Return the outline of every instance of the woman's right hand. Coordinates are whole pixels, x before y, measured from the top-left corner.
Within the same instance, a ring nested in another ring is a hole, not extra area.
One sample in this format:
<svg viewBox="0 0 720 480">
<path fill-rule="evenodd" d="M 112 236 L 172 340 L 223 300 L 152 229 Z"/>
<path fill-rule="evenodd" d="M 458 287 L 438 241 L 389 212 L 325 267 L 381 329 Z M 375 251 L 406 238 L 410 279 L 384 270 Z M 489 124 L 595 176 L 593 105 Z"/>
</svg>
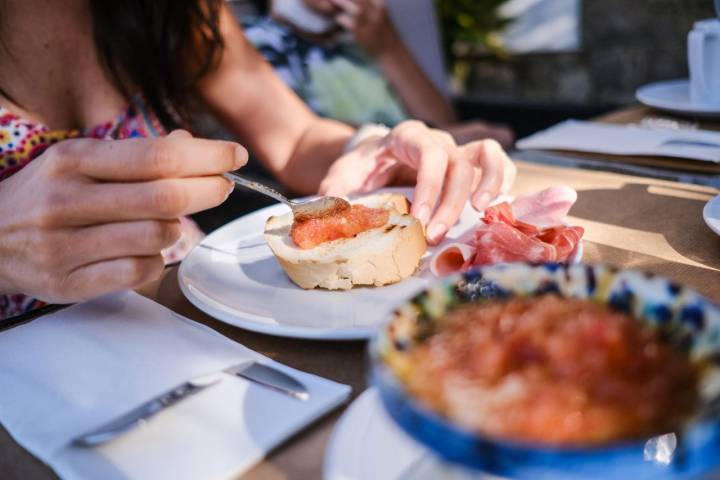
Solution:
<svg viewBox="0 0 720 480">
<path fill-rule="evenodd" d="M 0 183 L 0 293 L 22 293 L 51 303 L 66 303 L 84 300 L 109 292 L 136 287 L 159 276 L 163 268 L 161 250 L 173 244 L 180 236 L 179 217 L 213 207 L 223 202 L 232 190 L 232 184 L 220 175 L 224 172 L 237 169 L 247 162 L 247 151 L 236 143 L 192 138 L 188 132 L 177 131 L 162 139 L 132 139 L 115 141 L 80 139 L 63 141 L 51 147 L 16 174 Z"/>
</svg>

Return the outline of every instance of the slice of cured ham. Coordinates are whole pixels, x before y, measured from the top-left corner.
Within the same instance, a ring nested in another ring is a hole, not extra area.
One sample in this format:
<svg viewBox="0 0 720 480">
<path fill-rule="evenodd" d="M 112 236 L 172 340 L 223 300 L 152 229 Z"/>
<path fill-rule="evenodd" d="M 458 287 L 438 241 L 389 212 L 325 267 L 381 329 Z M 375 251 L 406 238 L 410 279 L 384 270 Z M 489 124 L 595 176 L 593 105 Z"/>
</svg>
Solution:
<svg viewBox="0 0 720 480">
<path fill-rule="evenodd" d="M 516 218 L 523 222 L 532 224 L 539 228 L 546 228 L 562 224 L 570 209 L 577 199 L 577 192 L 572 188 L 565 186 L 554 186 L 536 193 L 517 197 L 512 203 L 512 211 Z"/>
<path fill-rule="evenodd" d="M 577 245 L 580 241 L 584 233 L 583 227 L 576 227 L 559 226 L 543 230 L 537 237 L 538 240 L 550 244 L 556 248 L 557 252 L 557 258 L 553 261 L 563 262 L 567 261 L 574 251 Z"/>
<path fill-rule="evenodd" d="M 577 197 L 576 192 L 568 187 L 553 187 L 537 193 L 517 198 L 511 205 L 505 202 L 487 208 L 480 224 L 475 230 L 467 233 L 457 241 L 444 246 L 431 260 L 430 269 L 435 276 L 443 276 L 468 269 L 472 266 L 521 261 L 538 262 L 565 262 L 573 253 L 584 232 L 581 227 L 568 227 L 561 224 Z M 518 211 L 524 216 L 519 216 Z"/>
<path fill-rule="evenodd" d="M 504 223 L 493 223 L 480 226 L 476 231 L 476 253 L 470 265 L 485 265 L 498 263 L 526 261 L 534 262 L 555 261 L 557 256 L 555 248 L 551 245 L 525 234 L 511 225 Z"/>
<path fill-rule="evenodd" d="M 476 249 L 474 245 L 464 243 L 454 242 L 443 247 L 441 251 L 436 254 L 431 260 L 430 269 L 435 276 L 444 276 L 468 269 L 471 266 L 476 254 Z"/>
<path fill-rule="evenodd" d="M 454 242 L 444 245 L 441 250 L 436 253 L 431 260 L 430 269 L 433 274 L 437 276 L 445 276 L 469 268 L 476 252 L 475 243 L 475 233 L 473 229 L 464 234 Z"/>
</svg>

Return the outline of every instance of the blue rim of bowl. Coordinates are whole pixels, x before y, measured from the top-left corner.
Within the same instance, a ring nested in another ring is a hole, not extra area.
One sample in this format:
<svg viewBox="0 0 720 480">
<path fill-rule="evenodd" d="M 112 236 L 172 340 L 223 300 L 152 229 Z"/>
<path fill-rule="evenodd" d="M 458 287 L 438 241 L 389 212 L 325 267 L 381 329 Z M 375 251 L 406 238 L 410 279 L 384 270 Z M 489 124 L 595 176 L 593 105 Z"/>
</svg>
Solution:
<svg viewBox="0 0 720 480">
<path fill-rule="evenodd" d="M 436 309 L 436 317 L 452 306 L 484 299 L 501 299 L 516 295 L 537 295 L 550 292 L 577 298 L 590 298 L 607 303 L 640 319 L 665 328 L 667 322 L 683 326 L 673 331 L 670 340 L 691 355 L 702 355 L 712 366 L 706 370 L 716 384 L 720 376 L 720 307 L 691 290 L 658 276 L 632 270 L 620 270 L 603 265 L 519 264 L 504 264 L 477 269 L 441 280 L 402 304 L 392 313 L 393 320 L 378 332 L 369 345 L 371 362 L 370 381 L 378 389 L 382 403 L 392 419 L 409 435 L 444 460 L 495 475 L 531 479 L 595 477 L 612 478 L 622 477 L 664 479 L 693 478 L 720 469 L 720 395 L 716 390 L 707 401 L 712 410 L 709 418 L 692 419 L 679 431 L 639 441 L 628 441 L 590 447 L 557 447 L 495 439 L 466 430 L 426 407 L 407 393 L 402 383 L 383 359 L 383 349 L 390 345 L 388 326 L 401 315 L 404 307 L 423 310 Z M 465 298 L 457 298 L 459 288 L 465 292 Z M 673 305 L 666 309 L 669 299 Z M 437 304 L 428 301 L 432 296 Z"/>
</svg>

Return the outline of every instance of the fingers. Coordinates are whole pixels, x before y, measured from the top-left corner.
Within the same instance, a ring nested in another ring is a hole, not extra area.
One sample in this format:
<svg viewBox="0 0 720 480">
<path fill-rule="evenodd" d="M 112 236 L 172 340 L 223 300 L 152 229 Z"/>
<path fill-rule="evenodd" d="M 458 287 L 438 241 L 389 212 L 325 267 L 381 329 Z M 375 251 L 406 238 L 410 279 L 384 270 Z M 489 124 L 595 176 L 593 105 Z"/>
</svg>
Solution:
<svg viewBox="0 0 720 480">
<path fill-rule="evenodd" d="M 346 183 L 339 179 L 334 175 L 328 176 L 321 182 L 318 192 L 319 195 L 326 196 L 342 197 L 351 193 L 352 189 L 347 186 Z"/>
<path fill-rule="evenodd" d="M 416 185 L 411 213 L 427 226 L 442 191 L 449 160 L 449 154 L 453 149 L 448 136 L 429 129 L 422 122 L 412 121 L 406 121 L 395 127 L 384 142 L 388 153 L 393 156 L 401 163 L 417 169 Z"/>
<path fill-rule="evenodd" d="M 340 9 L 345 13 L 351 16 L 358 16 L 361 12 L 361 7 L 356 1 L 352 0 L 332 0 L 333 4 Z"/>
<path fill-rule="evenodd" d="M 79 228 L 71 232 L 67 243 L 71 246 L 71 250 L 67 251 L 64 259 L 69 269 L 73 269 L 94 263 L 113 259 L 129 257 L 141 257 L 157 255 L 164 249 L 173 245 L 180 238 L 182 231 L 179 220 L 145 220 L 143 221 L 119 222 Z"/>
<path fill-rule="evenodd" d="M 461 150 L 464 156 L 473 164 L 481 169 L 482 175 L 479 184 L 473 193 L 471 199 L 471 203 L 476 210 L 481 211 L 485 209 L 488 205 L 500 192 L 503 186 L 505 169 L 506 165 L 512 163 L 505 153 L 501 146 L 495 140 L 485 140 L 483 141 L 473 142 L 462 147 Z"/>
<path fill-rule="evenodd" d="M 378 32 L 372 32 L 373 29 L 381 25 L 385 15 L 384 0 L 332 0 L 333 5 L 337 8 L 338 11 L 335 16 L 335 21 L 346 30 L 358 34 L 358 29 L 370 28 L 372 30 L 365 33 L 371 36 Z"/>
<path fill-rule="evenodd" d="M 504 160 L 504 171 L 503 180 L 500 191 L 500 194 L 505 194 L 509 193 L 514 183 L 517 173 L 517 168 L 513 162 L 509 157 Z"/>
<path fill-rule="evenodd" d="M 463 161 L 454 161 L 449 164 L 446 182 L 440 204 L 427 229 L 427 235 L 428 241 L 432 244 L 436 244 L 440 242 L 450 228 L 459 218 L 468 198 L 468 194 L 471 190 L 474 177 L 474 168 L 469 162 Z"/>
<path fill-rule="evenodd" d="M 370 156 L 352 152 L 334 164 L 321 186 L 321 194 L 340 195 L 377 188 L 411 170 L 415 172 L 416 185 L 411 213 L 427 227 L 426 233 L 430 243 L 438 243 L 458 219 L 469 197 L 474 207 L 482 211 L 499 193 L 508 191 L 514 179 L 515 167 L 497 142 L 492 140 L 477 141 L 459 148 L 448 133 L 430 129 L 420 122 L 406 121 L 395 127 L 390 134 L 381 140 L 378 148 Z"/>
<path fill-rule="evenodd" d="M 380 145 L 381 139 L 364 141 L 352 151 L 344 155 L 334 162 L 325 177 L 321 182 L 319 189 L 320 195 L 342 196 L 361 191 L 367 190 L 369 181 L 371 184 L 377 176 L 384 174 L 388 167 L 387 161 L 380 157 L 386 149 Z"/>
<path fill-rule="evenodd" d="M 419 219 L 423 225 L 427 226 L 442 191 L 449 159 L 448 154 L 445 149 L 435 144 L 428 143 L 420 147 L 420 153 L 421 159 L 419 165 L 416 185 L 411 213 Z"/>
<path fill-rule="evenodd" d="M 84 300 L 115 291 L 135 288 L 160 276 L 164 267 L 163 260 L 160 255 L 122 258 L 89 264 L 72 271 L 65 277 L 59 290 L 53 297 L 57 298 L 42 299 L 62 303 Z"/>
<path fill-rule="evenodd" d="M 98 183 L 83 186 L 83 195 L 74 195 L 70 193 L 56 192 L 43 200 L 44 207 L 37 209 L 36 223 L 42 227 L 71 226 L 83 226 L 121 221 L 163 219 L 173 219 L 217 206 L 228 197 L 233 187 L 232 183 L 222 177 L 211 176 L 207 177 L 166 179 L 147 182 L 115 183 Z"/>
<path fill-rule="evenodd" d="M 320 12 L 326 14 L 332 13 L 336 8 L 333 0 L 316 0 L 313 4 L 311 8 Z"/>
<path fill-rule="evenodd" d="M 361 192 L 368 192 L 376 190 L 390 183 L 392 179 L 396 177 L 399 170 L 399 165 L 393 157 L 379 155 L 377 158 L 377 163 L 374 169 L 366 179 L 361 188 Z"/>
<path fill-rule="evenodd" d="M 330 170 L 326 176 L 322 181 L 319 188 L 319 194 L 323 195 L 340 197 L 361 191 L 365 180 L 370 173 L 366 165 L 359 165 L 355 158 L 341 158 Z"/>
<path fill-rule="evenodd" d="M 344 13 L 336 16 L 334 21 L 344 29 L 351 32 L 355 30 L 356 24 L 356 17 L 353 16 L 346 13 Z"/>
<path fill-rule="evenodd" d="M 50 155 L 48 159 L 60 172 L 76 171 L 95 180 L 124 182 L 135 181 L 145 181 L 164 178 L 205 176 L 216 175 L 242 167 L 247 161 L 248 155 L 246 150 L 237 143 L 232 142 L 192 138 L 188 132 L 174 132 L 167 137 L 156 139 L 131 139 L 112 141 L 85 139 L 70 140 L 56 144 L 47 151 Z"/>
<path fill-rule="evenodd" d="M 104 196 L 108 201 L 112 198 L 123 199 L 124 208 L 122 213 L 118 213 L 119 220 L 149 219 L 172 219 L 196 213 L 216 206 L 225 201 L 233 189 L 234 185 L 223 177 L 199 177 L 197 178 L 168 179 L 122 185 L 118 184 L 108 184 L 99 186 L 98 196 Z M 99 210 L 100 215 L 107 216 L 107 208 L 103 204 Z"/>
</svg>

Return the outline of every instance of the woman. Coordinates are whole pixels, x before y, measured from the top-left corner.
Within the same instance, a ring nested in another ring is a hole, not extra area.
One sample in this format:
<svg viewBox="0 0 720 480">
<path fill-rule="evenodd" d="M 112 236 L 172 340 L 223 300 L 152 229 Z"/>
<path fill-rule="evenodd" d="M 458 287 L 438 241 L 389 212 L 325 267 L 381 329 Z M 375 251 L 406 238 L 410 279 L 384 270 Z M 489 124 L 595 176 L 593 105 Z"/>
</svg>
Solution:
<svg viewBox="0 0 720 480">
<path fill-rule="evenodd" d="M 48 302 L 63 303 L 88 299 L 107 292 L 134 287 L 157 277 L 163 268 L 162 252 L 191 230 L 180 220 L 185 216 L 217 205 L 226 199 L 233 186 L 220 175 L 243 166 L 247 160 L 246 149 L 238 143 L 198 139 L 177 128 L 187 124 L 187 100 L 193 97 L 207 105 L 264 163 L 286 186 L 300 193 L 318 192 L 335 195 L 376 188 L 403 178 L 417 179 L 413 212 L 427 227 L 428 240 L 438 242 L 457 218 L 468 196 L 479 210 L 512 181 L 514 171 L 511 163 L 496 142 L 479 142 L 457 147 L 447 134 L 416 122 L 404 122 L 388 132 L 374 126 L 356 131 L 341 123 L 317 118 L 277 77 L 249 44 L 221 0 L 137 0 L 117 3 L 97 0 L 5 0 L 0 18 L 0 189 L 0 319 Z"/>
<path fill-rule="evenodd" d="M 243 16 L 246 36 L 272 65 L 281 78 L 319 115 L 355 124 L 371 121 L 393 125 L 411 117 L 445 129 L 460 143 L 481 138 L 493 138 L 508 148 L 515 138 L 509 129 L 477 121 L 459 122 L 454 107 L 420 67 L 394 27 L 384 0 L 271 0 L 269 4 L 270 15 L 266 15 L 269 2 L 253 0 L 254 6 L 263 16 Z M 418 8 L 429 8 L 432 2 L 419 2 Z M 428 42 L 432 42 L 432 33 L 428 32 Z"/>
</svg>

